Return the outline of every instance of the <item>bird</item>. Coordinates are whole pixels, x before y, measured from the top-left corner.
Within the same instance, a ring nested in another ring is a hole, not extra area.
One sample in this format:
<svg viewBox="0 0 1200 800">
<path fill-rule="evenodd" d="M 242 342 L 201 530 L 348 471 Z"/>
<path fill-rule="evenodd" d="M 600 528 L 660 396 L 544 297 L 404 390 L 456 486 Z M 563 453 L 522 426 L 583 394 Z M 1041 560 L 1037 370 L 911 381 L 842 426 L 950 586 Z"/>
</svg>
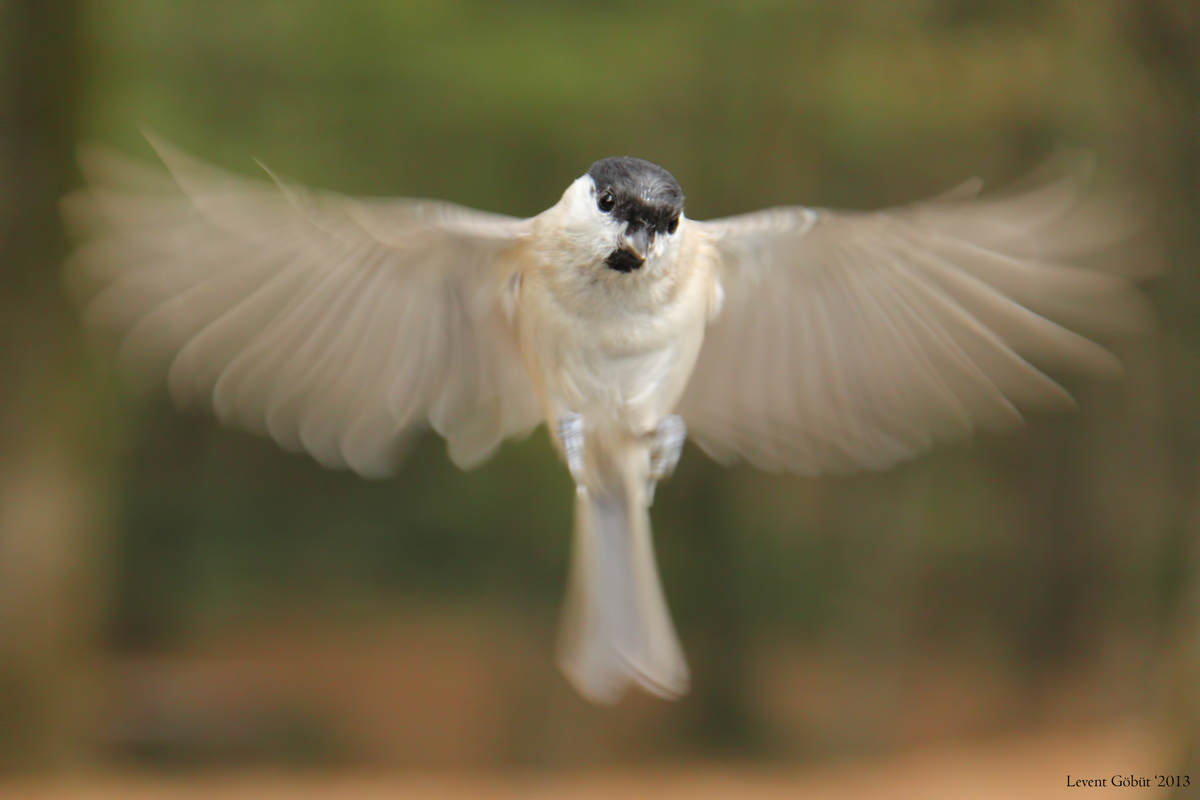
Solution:
<svg viewBox="0 0 1200 800">
<path fill-rule="evenodd" d="M 863 213 L 790 205 L 705 222 L 687 217 L 681 185 L 664 167 L 633 157 L 602 158 L 569 185 L 555 205 L 524 220 L 434 200 L 359 198 L 305 187 L 271 172 L 250 179 L 213 167 L 146 133 L 167 171 L 93 144 L 79 150 L 85 185 L 62 200 L 63 216 L 78 245 L 66 264 L 67 286 L 81 305 L 84 326 L 121 336 L 115 359 L 137 386 L 164 382 L 179 408 L 208 408 L 220 422 L 271 437 L 287 450 L 310 453 L 320 464 L 378 478 L 393 476 L 412 437 L 429 427 L 446 439 L 450 460 L 466 470 L 489 458 L 504 440 L 526 435 L 543 421 L 575 484 L 574 533 L 557 652 L 559 669 L 584 698 L 611 705 L 634 687 L 671 700 L 689 691 L 689 668 L 658 576 L 649 513 L 657 484 L 672 475 L 688 438 L 713 459 L 808 476 L 886 469 L 943 443 L 1020 427 L 1023 410 L 1072 406 L 1072 398 L 1047 370 L 1119 376 L 1121 362 L 1095 339 L 1135 335 L 1153 325 L 1152 308 L 1137 286 L 1138 270 L 1090 263 L 1133 238 L 1142 225 L 1127 203 L 1088 193 L 1088 169 L 1075 166 L 1001 195 L 983 195 L 979 180 L 912 205 Z"/>
</svg>

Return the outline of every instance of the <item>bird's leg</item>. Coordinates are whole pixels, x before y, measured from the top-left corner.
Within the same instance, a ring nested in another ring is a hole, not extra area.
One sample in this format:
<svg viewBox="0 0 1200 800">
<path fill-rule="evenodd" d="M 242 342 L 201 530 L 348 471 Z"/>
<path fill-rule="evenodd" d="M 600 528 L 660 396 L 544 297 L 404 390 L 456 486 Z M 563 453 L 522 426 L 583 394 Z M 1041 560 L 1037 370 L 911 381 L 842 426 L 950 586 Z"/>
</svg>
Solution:
<svg viewBox="0 0 1200 800">
<path fill-rule="evenodd" d="M 576 484 L 577 493 L 584 494 L 586 490 L 584 483 L 585 464 L 584 459 L 585 429 L 583 417 L 579 413 L 565 412 L 559 418 L 557 424 L 558 437 L 562 445 L 568 468 Z"/>
<path fill-rule="evenodd" d="M 650 456 L 650 479 L 658 481 L 672 474 L 678 463 L 687 434 L 686 424 L 679 415 L 667 415 L 660 420 L 653 435 Z"/>
<path fill-rule="evenodd" d="M 652 504 L 657 482 L 671 475 L 677 466 L 687 434 L 686 426 L 680 415 L 667 415 L 660 420 L 652 436 L 649 471 L 647 486 L 647 504 Z"/>
</svg>

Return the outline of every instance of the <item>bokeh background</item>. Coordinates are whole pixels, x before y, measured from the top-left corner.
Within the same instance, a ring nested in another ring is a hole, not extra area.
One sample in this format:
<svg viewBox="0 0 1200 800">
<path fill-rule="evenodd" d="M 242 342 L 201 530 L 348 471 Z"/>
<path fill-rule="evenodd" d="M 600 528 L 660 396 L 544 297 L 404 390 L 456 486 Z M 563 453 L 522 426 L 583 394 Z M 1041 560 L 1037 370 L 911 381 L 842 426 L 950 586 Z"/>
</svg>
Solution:
<svg viewBox="0 0 1200 800">
<path fill-rule="evenodd" d="M 1183 772 L 1195 741 L 1200 460 L 1200 7 L 1188 0 L 805 2 L 201 2 L 197 0 L 0 0 L 0 778 L 100 771 L 190 775 L 220 770 L 600 770 L 707 764 L 790 769 L 1050 731 L 1151 730 L 1129 747 L 1153 756 L 1145 769 Z M 694 673 L 694 692 L 676 705 L 632 695 L 613 710 L 589 707 L 553 671 L 553 643 L 571 532 L 571 484 L 541 430 L 470 474 L 453 468 L 436 436 L 425 437 L 397 479 L 371 483 L 172 409 L 162 394 L 131 399 L 112 369 L 111 353 L 89 344 L 61 287 L 60 263 L 69 250 L 55 202 L 81 182 L 72 156 L 79 141 L 97 141 L 152 160 L 139 124 L 228 169 L 254 174 L 254 156 L 297 181 L 354 194 L 428 196 L 524 217 L 548 207 L 598 157 L 629 153 L 666 165 L 685 188 L 689 216 L 703 219 L 781 203 L 871 209 L 937 194 L 974 175 L 1003 187 L 1067 147 L 1097 153 L 1100 183 L 1138 188 L 1172 271 L 1145 286 L 1161 314 L 1158 335 L 1115 345 L 1129 372 L 1122 383 L 1062 379 L 1081 401 L 1078 414 L 1030 415 L 1025 432 L 948 448 L 887 473 L 813 480 L 717 466 L 691 446 L 653 508 L 661 571 Z M 1105 775 L 1134 768 L 1125 762 L 1096 764 Z"/>
</svg>

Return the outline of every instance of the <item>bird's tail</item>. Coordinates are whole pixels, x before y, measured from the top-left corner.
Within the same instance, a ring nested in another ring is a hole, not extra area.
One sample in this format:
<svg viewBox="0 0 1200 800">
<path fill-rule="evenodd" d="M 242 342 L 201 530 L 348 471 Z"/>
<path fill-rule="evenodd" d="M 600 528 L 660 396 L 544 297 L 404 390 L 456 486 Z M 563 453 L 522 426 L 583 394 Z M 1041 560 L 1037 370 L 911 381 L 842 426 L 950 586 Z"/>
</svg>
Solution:
<svg viewBox="0 0 1200 800">
<path fill-rule="evenodd" d="M 644 475 L 628 475 L 602 491 L 593 490 L 578 493 L 575 508 L 575 535 L 558 653 L 558 664 L 570 682 L 590 701 L 608 704 L 616 702 L 631 683 L 669 700 L 687 693 L 689 680 L 687 664 L 674 629 L 658 575 L 652 541 Z"/>
</svg>

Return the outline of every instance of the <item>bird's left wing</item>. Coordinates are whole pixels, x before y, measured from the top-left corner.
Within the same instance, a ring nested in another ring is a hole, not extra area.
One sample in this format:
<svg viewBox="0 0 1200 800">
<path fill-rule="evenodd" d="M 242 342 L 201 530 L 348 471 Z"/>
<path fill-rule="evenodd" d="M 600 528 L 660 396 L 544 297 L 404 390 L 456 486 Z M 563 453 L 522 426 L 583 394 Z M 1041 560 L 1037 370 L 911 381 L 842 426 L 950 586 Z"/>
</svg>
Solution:
<svg viewBox="0 0 1200 800">
<path fill-rule="evenodd" d="M 328 467 L 349 467 L 371 477 L 392 472 L 405 433 L 428 423 L 448 440 L 451 457 L 464 467 L 486 458 L 503 438 L 528 431 L 540 420 L 537 402 L 502 309 L 502 294 L 528 226 L 524 221 L 427 200 L 361 200 L 284 183 L 241 179 L 195 160 L 152 138 L 172 177 L 108 151 L 84 149 L 80 160 L 89 186 L 63 200 L 65 217 L 83 242 L 68 264 L 68 283 L 86 305 L 85 322 L 123 334 L 119 360 L 139 378 L 159 379 L 166 370 L 170 394 L 178 405 L 210 404 L 221 421 L 270 436 L 290 450 L 306 450 Z"/>
<path fill-rule="evenodd" d="M 1040 369 L 1065 367 L 1100 373 L 1119 373 L 1120 365 L 1108 351 L 1083 336 L 1122 333 L 1147 327 L 1151 318 L 1147 303 L 1127 278 L 1070 263 L 1126 240 L 1139 224 L 1119 203 L 1084 198 L 1076 174 L 1026 192 L 992 200 L 977 199 L 974 187 L 914 206 L 869 213 L 850 213 L 791 207 L 688 225 L 714 249 L 727 302 L 719 318 L 709 326 L 695 371 L 678 407 L 698 445 L 720 461 L 743 458 L 761 468 L 811 474 L 885 468 L 943 441 L 965 438 L 976 428 L 1001 430 L 1021 424 L 1018 408 L 1070 403 L 1069 395 Z"/>
</svg>

